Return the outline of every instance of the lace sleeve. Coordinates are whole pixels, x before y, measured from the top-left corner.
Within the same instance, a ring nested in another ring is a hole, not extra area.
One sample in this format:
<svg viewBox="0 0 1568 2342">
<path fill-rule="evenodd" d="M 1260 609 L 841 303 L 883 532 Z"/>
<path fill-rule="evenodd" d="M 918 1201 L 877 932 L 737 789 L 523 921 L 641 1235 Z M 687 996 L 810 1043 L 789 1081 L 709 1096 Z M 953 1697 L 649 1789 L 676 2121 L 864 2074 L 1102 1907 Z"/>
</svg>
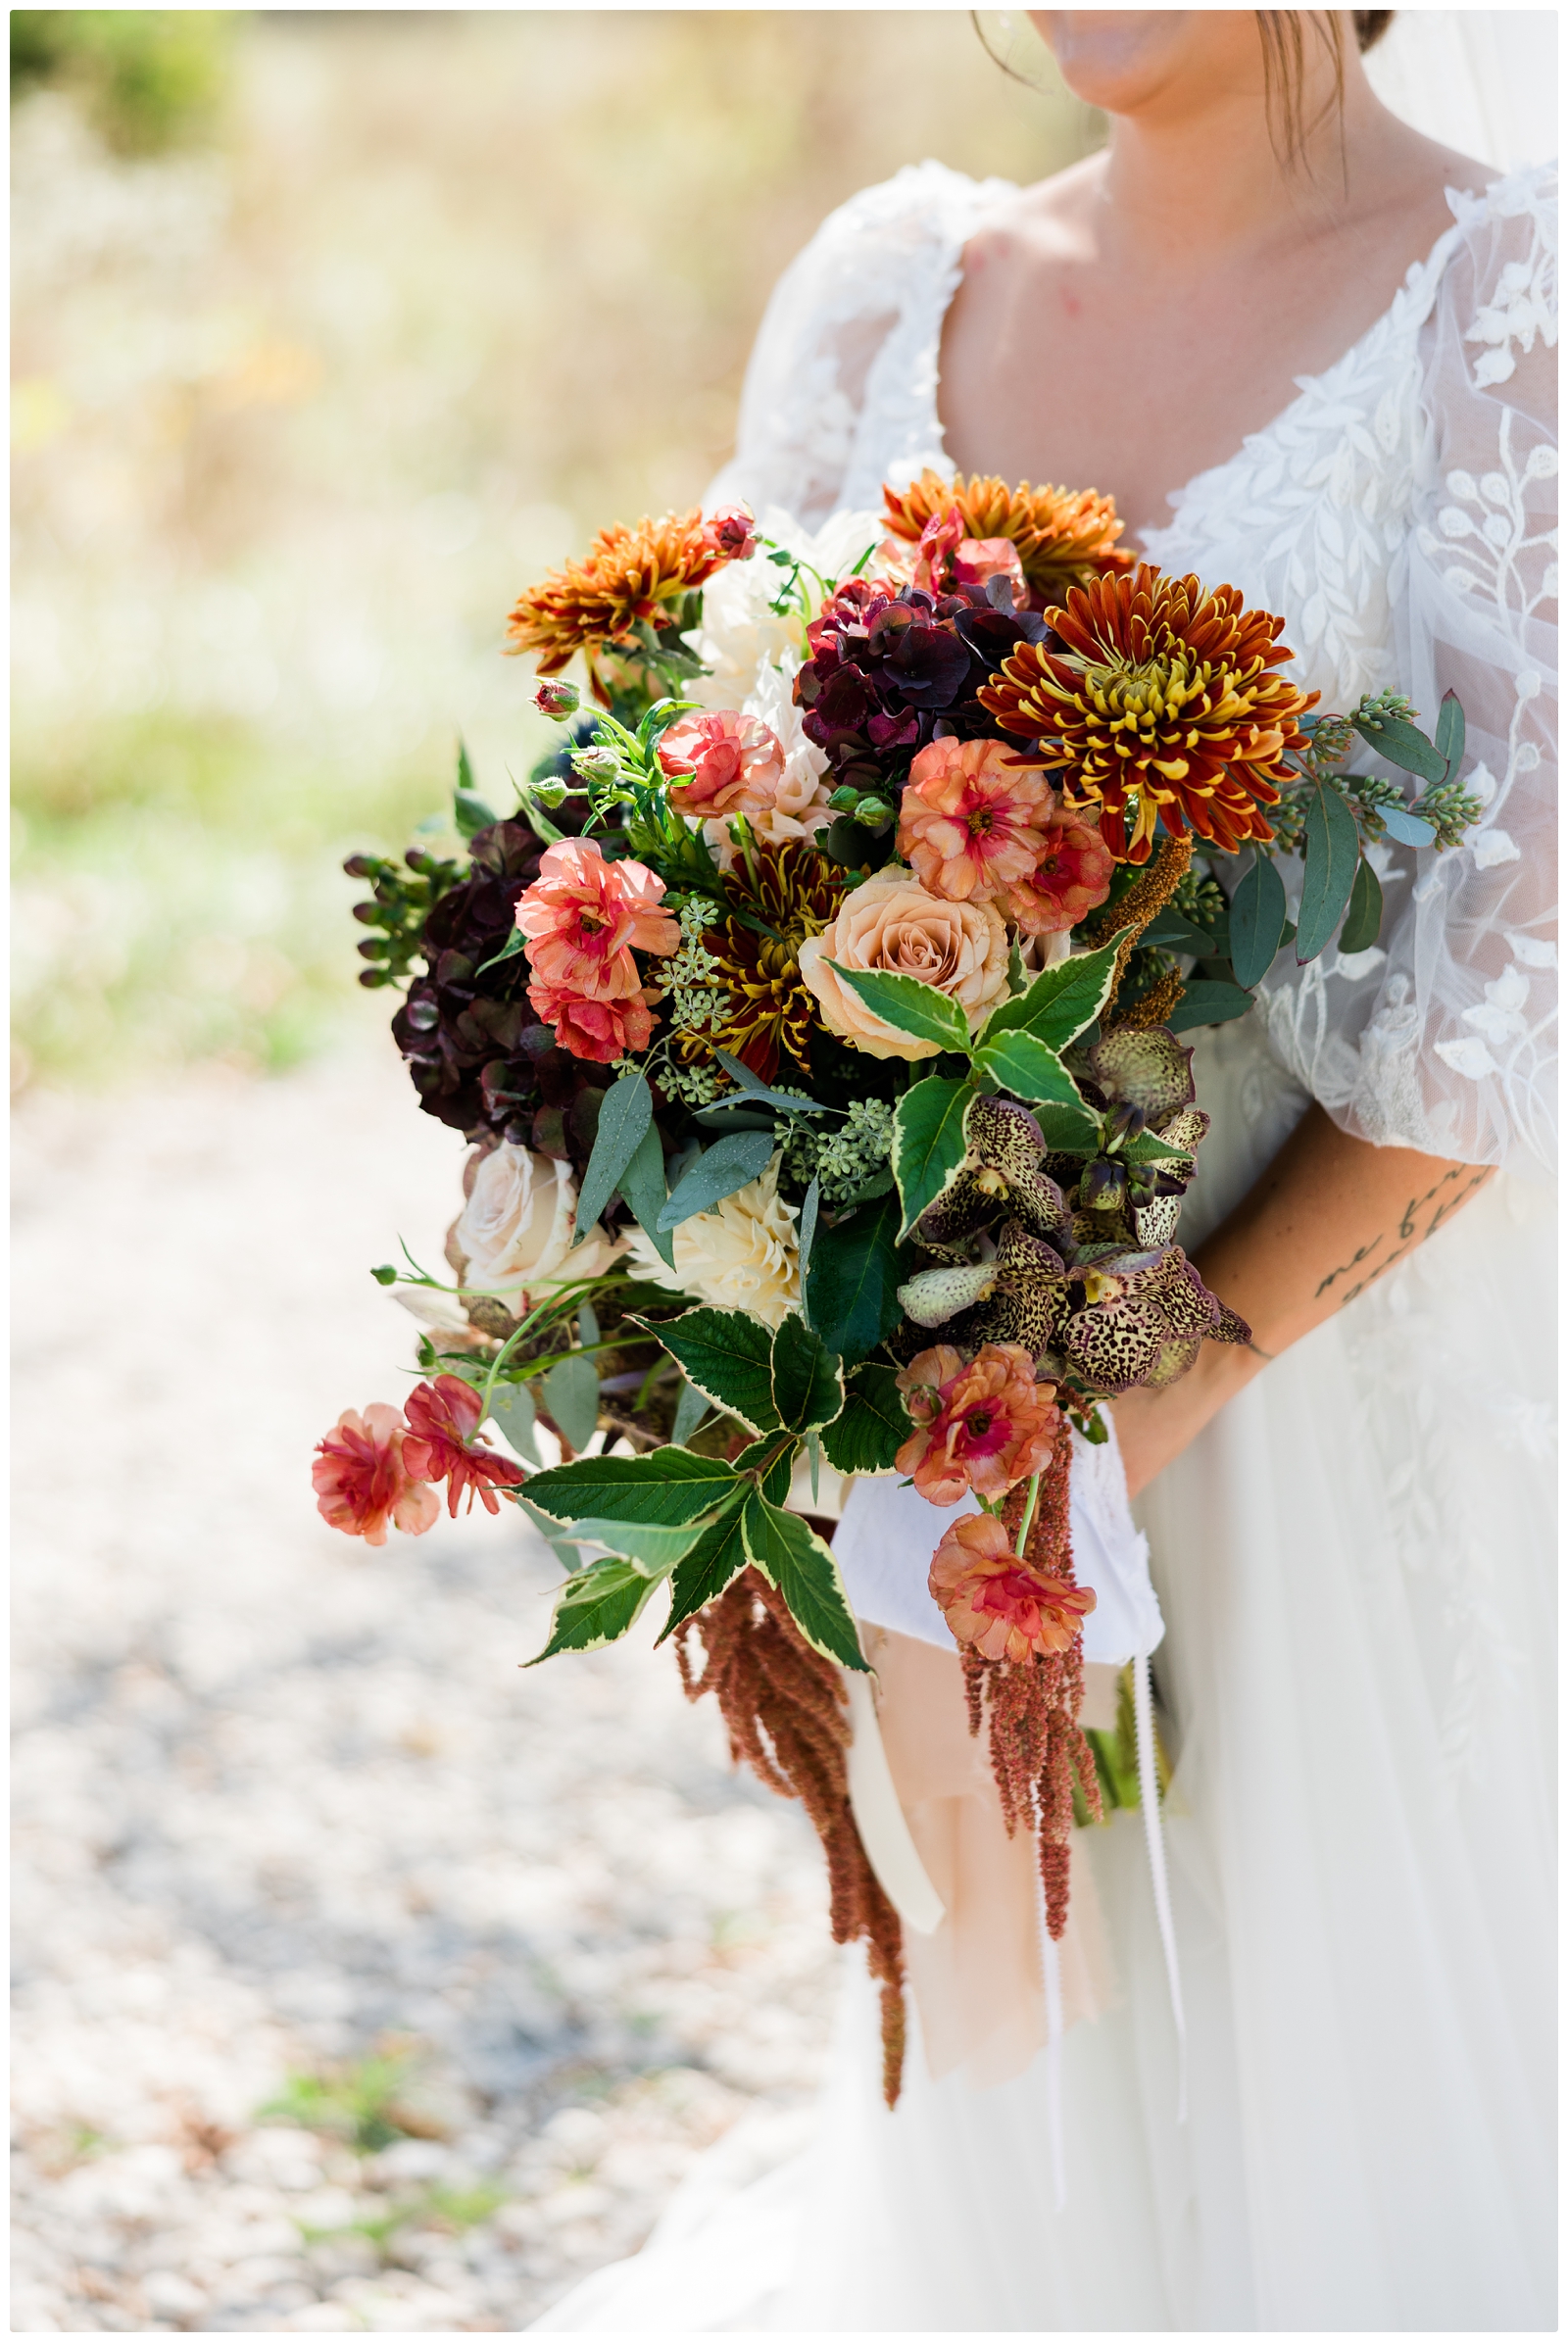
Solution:
<svg viewBox="0 0 1568 2342">
<path fill-rule="evenodd" d="M 769 301 L 750 363 L 741 404 L 736 454 L 710 489 L 709 498 L 744 498 L 759 513 L 772 506 L 813 529 L 836 511 L 879 507 L 883 479 L 906 480 L 926 464 L 951 469 L 935 432 L 935 376 L 942 318 L 956 287 L 964 247 L 982 211 L 1007 188 L 1001 180 L 978 183 L 928 161 L 856 196 L 831 216 L 781 277 Z"/>
<path fill-rule="evenodd" d="M 1272 1048 L 1347 1132 L 1371 1142 L 1547 1177 L 1554 1159 L 1556 904 L 1555 608 L 1555 173 L 1537 172 L 1453 201 L 1460 230 L 1421 345 L 1424 443 L 1412 528 L 1390 575 L 1400 685 L 1430 724 L 1446 690 L 1456 690 L 1468 718 L 1463 778 L 1487 808 L 1464 847 L 1446 853 L 1374 850 L 1387 894 L 1382 948 L 1350 956 L 1331 951 L 1299 972 L 1283 960 L 1265 991 Z"/>
</svg>

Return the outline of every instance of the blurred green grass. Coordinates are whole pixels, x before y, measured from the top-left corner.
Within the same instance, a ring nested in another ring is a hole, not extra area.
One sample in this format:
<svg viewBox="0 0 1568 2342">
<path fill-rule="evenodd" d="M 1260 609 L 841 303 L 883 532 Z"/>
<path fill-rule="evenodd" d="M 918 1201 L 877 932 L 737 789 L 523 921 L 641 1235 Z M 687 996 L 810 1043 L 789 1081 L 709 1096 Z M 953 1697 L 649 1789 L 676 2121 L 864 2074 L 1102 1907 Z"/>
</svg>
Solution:
<svg viewBox="0 0 1568 2342">
<path fill-rule="evenodd" d="M 415 819 L 447 802 L 458 732 L 469 741 L 481 790 L 500 806 L 541 741 L 523 669 L 500 657 L 501 627 L 514 595 L 609 518 L 694 502 L 729 449 L 746 352 L 773 277 L 837 201 L 928 153 L 979 175 L 1036 177 L 1093 143 L 1095 123 L 1049 81 L 1044 50 L 1020 58 L 1040 90 L 1006 79 L 959 13 L 231 14 L 216 28 L 164 12 L 27 13 L 34 52 L 13 111 L 15 1062 L 22 1083 L 140 1080 L 205 1057 L 270 1071 L 386 1016 L 386 999 L 359 992 L 344 853 L 401 848 Z M 106 42 L 127 57 L 146 61 L 122 87 L 166 88 L 135 122 L 115 115 Z M 207 60 L 184 83 L 174 51 Z"/>
</svg>

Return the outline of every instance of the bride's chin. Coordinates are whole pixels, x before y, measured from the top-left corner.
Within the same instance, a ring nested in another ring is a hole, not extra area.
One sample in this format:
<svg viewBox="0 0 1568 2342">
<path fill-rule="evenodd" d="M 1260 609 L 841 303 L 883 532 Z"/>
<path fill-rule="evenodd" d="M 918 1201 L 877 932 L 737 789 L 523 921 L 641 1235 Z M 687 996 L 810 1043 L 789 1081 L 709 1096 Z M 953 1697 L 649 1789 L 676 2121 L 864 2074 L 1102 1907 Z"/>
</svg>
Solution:
<svg viewBox="0 0 1568 2342">
<path fill-rule="evenodd" d="M 1173 86 L 1201 67 L 1204 80 L 1214 69 L 1224 72 L 1224 52 L 1246 39 L 1257 45 L 1250 12 L 1164 11 L 1029 11 L 1030 20 L 1050 49 L 1066 84 L 1081 101 L 1112 114 L 1131 115 L 1170 93 Z"/>
</svg>

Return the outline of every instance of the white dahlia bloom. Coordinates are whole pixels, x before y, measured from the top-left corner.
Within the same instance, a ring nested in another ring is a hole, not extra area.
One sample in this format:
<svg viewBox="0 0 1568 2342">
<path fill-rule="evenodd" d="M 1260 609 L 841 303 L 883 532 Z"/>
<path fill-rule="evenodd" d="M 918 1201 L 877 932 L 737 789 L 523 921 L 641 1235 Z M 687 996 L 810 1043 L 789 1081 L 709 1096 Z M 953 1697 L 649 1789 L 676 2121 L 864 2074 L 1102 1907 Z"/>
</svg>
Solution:
<svg viewBox="0 0 1568 2342">
<path fill-rule="evenodd" d="M 640 1227 L 629 1232 L 627 1257 L 632 1274 L 713 1306 L 747 1311 L 773 1329 L 800 1303 L 800 1280 L 795 1209 L 778 1196 L 779 1158 L 776 1154 L 760 1178 L 719 1202 L 711 1211 L 695 1215 L 673 1230 L 674 1270 L 669 1269 Z"/>
</svg>

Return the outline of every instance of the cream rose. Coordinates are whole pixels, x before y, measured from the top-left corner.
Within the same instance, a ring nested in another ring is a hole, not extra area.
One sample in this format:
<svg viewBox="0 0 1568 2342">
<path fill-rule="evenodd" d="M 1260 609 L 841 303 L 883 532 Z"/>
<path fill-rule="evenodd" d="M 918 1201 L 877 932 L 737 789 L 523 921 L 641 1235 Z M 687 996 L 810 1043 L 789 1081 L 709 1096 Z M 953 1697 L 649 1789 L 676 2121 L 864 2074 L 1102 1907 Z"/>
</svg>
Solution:
<svg viewBox="0 0 1568 2342">
<path fill-rule="evenodd" d="M 555 1282 L 602 1275 L 622 1247 L 597 1225 L 574 1251 L 571 1243 L 577 1192 L 567 1164 L 518 1146 L 504 1142 L 479 1162 L 466 1204 L 453 1232 L 454 1243 L 466 1264 L 462 1281 L 468 1289 L 494 1293 L 510 1300 Z"/>
<path fill-rule="evenodd" d="M 902 1033 L 874 1014 L 827 963 L 907 975 L 930 984 L 962 1007 L 973 1031 L 1006 991 L 1008 947 L 1004 917 L 990 903 L 942 901 L 929 893 L 903 867 L 881 871 L 846 897 L 833 922 L 818 936 L 800 945 L 799 973 L 817 999 L 825 1026 L 853 1046 L 876 1057 L 917 1059 L 939 1053 L 939 1045 Z"/>
<path fill-rule="evenodd" d="M 711 1211 L 697 1214 L 673 1230 L 674 1270 L 669 1268 L 640 1227 L 629 1232 L 627 1253 L 633 1274 L 716 1306 L 743 1310 L 774 1329 L 800 1301 L 799 1256 L 794 1210 L 777 1195 L 779 1159 L 776 1155 L 760 1178 L 720 1201 Z"/>
</svg>

